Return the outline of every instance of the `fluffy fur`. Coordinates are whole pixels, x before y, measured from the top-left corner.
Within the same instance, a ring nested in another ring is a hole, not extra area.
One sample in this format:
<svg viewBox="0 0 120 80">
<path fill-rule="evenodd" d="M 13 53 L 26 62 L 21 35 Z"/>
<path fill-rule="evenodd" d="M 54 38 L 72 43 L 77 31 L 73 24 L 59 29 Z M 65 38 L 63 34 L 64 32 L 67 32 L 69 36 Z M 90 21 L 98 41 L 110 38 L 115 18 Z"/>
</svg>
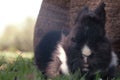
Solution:
<svg viewBox="0 0 120 80">
<path fill-rule="evenodd" d="M 107 80 L 107 78 L 112 79 L 115 75 L 115 69 L 117 65 L 117 59 L 116 54 L 112 53 L 112 50 L 111 45 L 108 39 L 106 38 L 105 33 L 105 25 L 106 19 L 105 15 L 106 15 L 104 7 L 106 6 L 104 5 L 106 4 L 102 3 L 93 11 L 88 9 L 88 7 L 85 7 L 78 15 L 74 29 L 71 31 L 70 35 L 68 35 L 66 39 L 64 44 L 63 45 L 68 57 L 68 62 L 69 68 L 71 72 L 75 72 L 79 69 L 80 69 L 82 74 L 87 74 L 86 79 L 91 80 L 93 80 L 96 74 L 97 73 L 99 72 L 100 73 L 103 80 Z M 87 48 L 83 47 L 86 46 L 87 46 Z M 67 45 L 65 44 L 66 42 L 67 44 Z M 69 41 L 69 45 L 68 43 Z M 112 67 L 111 65 L 112 63 Z"/>
<path fill-rule="evenodd" d="M 88 7 L 83 8 L 79 13 L 74 27 L 71 31 L 67 36 L 63 36 L 61 32 L 59 31 L 53 31 L 46 34 L 35 49 L 35 60 L 36 64 L 42 73 L 43 73 L 48 77 L 52 78 L 62 73 L 63 74 L 68 74 L 69 76 L 69 72 L 73 73 L 79 70 L 83 74 L 81 75 L 87 74 L 86 77 L 87 80 L 94 80 L 96 73 L 99 72 L 101 77 L 103 80 L 107 80 L 107 78 L 112 79 L 114 76 L 115 78 L 115 71 L 117 64 L 117 58 L 116 54 L 112 51 L 111 45 L 108 39 L 106 38 L 105 33 L 105 14 L 105 5 L 106 4 L 102 3 L 94 10 L 89 10 Z"/>
<path fill-rule="evenodd" d="M 61 37 L 61 36 L 60 32 L 54 31 L 47 33 L 42 39 L 38 45 L 36 46 L 35 51 L 35 60 L 36 64 L 42 73 L 49 77 L 53 77 L 57 75 L 58 75 L 58 68 L 55 67 L 59 67 L 61 63 L 60 61 L 56 56 L 53 56 L 53 53 L 56 49 L 58 43 Z M 54 68 L 53 72 L 52 69 L 50 72 L 50 68 L 53 67 L 54 67 Z M 54 64 L 55 65 L 52 65 L 52 61 Z M 52 58 L 54 57 L 54 59 Z"/>
</svg>

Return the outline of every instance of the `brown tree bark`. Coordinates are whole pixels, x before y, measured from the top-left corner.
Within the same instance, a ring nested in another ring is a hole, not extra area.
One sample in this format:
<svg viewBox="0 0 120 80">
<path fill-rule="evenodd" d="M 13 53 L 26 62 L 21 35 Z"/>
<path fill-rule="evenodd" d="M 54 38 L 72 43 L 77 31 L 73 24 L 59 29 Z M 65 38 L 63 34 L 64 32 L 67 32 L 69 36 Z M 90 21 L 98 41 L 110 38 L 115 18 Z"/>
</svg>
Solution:
<svg viewBox="0 0 120 80">
<path fill-rule="evenodd" d="M 40 40 L 41 37 L 47 32 L 51 30 L 59 30 L 59 29 L 61 30 L 66 28 L 67 26 L 68 28 L 68 20 L 69 8 L 69 4 L 70 0 L 43 0 L 42 4 L 38 17 L 35 27 L 34 36 L 34 47 L 37 45 Z"/>
</svg>

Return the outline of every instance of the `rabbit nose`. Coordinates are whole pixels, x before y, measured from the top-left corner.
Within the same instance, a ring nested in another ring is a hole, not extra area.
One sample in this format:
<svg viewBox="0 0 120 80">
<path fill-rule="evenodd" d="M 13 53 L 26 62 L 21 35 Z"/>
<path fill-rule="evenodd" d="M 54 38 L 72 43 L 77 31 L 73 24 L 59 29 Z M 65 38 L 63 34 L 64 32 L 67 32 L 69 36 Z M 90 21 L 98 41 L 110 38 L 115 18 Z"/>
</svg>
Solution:
<svg viewBox="0 0 120 80">
<path fill-rule="evenodd" d="M 89 67 L 88 61 L 86 56 L 83 55 L 83 71 L 89 71 L 88 67 Z"/>
<path fill-rule="evenodd" d="M 88 72 L 90 70 L 87 68 L 83 68 L 84 73 L 85 72 Z"/>
<path fill-rule="evenodd" d="M 83 60 L 83 66 L 85 67 L 89 67 L 87 57 L 84 57 Z"/>
<path fill-rule="evenodd" d="M 83 60 L 86 65 L 87 62 L 87 57 L 83 55 Z"/>
<path fill-rule="evenodd" d="M 82 65 L 86 68 L 88 68 L 90 66 L 87 64 Z"/>
</svg>

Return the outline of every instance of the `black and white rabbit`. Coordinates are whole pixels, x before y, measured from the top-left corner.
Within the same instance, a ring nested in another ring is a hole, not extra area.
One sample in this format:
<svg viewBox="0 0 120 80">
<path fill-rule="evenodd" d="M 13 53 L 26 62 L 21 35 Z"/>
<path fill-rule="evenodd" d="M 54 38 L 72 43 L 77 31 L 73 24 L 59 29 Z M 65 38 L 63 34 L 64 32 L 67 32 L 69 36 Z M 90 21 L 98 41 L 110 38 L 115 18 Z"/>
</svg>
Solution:
<svg viewBox="0 0 120 80">
<path fill-rule="evenodd" d="M 111 80 L 114 76 L 115 78 L 115 73 L 117 65 L 117 58 L 116 54 L 112 50 L 111 45 L 108 39 L 106 38 L 105 33 L 105 27 L 106 17 L 105 9 L 105 5 L 103 2 L 94 10 L 89 10 L 88 7 L 84 7 L 80 12 L 77 17 L 75 25 L 68 35 L 66 36 L 59 31 L 52 31 L 46 34 L 42 39 L 35 49 L 35 60 L 36 64 L 42 73 L 46 75 L 47 77 L 52 78 L 61 74 L 70 75 L 68 74 L 73 73 L 79 70 L 80 70 L 81 74 L 86 74 L 86 79 L 89 80 L 94 80 L 96 73 L 100 72 L 99 73 L 100 75 L 103 80 Z"/>
<path fill-rule="evenodd" d="M 117 64 L 117 58 L 116 54 L 112 50 L 111 45 L 109 41 L 105 35 L 105 24 L 106 20 L 105 5 L 103 2 L 101 2 L 98 7 L 94 10 L 93 11 L 88 9 L 88 7 L 84 7 L 84 8 L 78 15 L 74 28 L 63 42 L 63 47 L 65 51 L 66 52 L 69 69 L 71 72 L 75 72 L 76 70 L 80 69 L 82 74 L 87 74 L 86 78 L 89 80 L 94 80 L 93 78 L 95 77 L 96 73 L 99 73 L 103 79 L 104 80 L 111 80 L 115 75 Z"/>
</svg>

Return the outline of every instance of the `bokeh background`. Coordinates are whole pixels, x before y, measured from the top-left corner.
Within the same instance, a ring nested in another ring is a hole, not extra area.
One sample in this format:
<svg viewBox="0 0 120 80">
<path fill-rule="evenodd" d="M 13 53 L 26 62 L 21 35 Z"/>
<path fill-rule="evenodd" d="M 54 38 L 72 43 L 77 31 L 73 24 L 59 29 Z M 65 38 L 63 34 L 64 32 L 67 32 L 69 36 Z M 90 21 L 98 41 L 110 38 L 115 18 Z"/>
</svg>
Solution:
<svg viewBox="0 0 120 80">
<path fill-rule="evenodd" d="M 11 52 L 16 51 L 29 52 L 33 51 L 33 38 L 34 26 L 39 12 L 42 0 L 1 0 L 0 3 L 0 51 L 9 51 Z"/>
<path fill-rule="evenodd" d="M 33 46 L 33 38 L 34 28 L 37 18 L 39 11 L 41 7 L 42 0 L 0 0 L 0 80 L 39 80 L 37 79 L 41 80 L 40 71 L 39 73 L 34 63 Z"/>
</svg>

